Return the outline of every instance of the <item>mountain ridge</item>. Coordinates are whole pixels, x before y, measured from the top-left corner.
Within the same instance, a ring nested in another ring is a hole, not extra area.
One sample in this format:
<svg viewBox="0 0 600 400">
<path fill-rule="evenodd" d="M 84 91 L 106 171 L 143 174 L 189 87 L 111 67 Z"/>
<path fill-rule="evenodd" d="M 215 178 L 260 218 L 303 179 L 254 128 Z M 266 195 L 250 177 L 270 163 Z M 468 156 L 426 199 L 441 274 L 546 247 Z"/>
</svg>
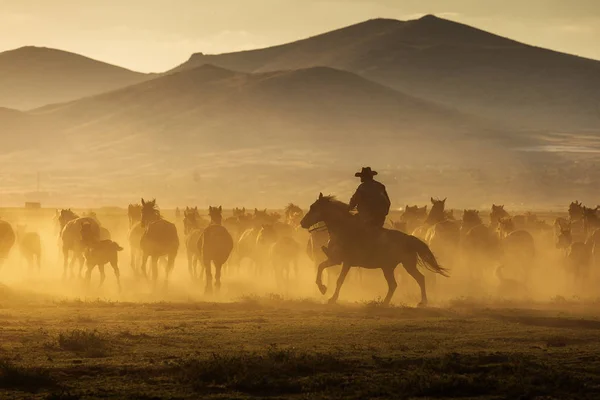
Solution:
<svg viewBox="0 0 600 400">
<path fill-rule="evenodd" d="M 45 47 L 26 46 L 0 53 L 0 106 L 22 110 L 31 109 L 48 104 L 67 101 L 96 94 L 137 83 L 152 78 L 154 74 L 144 74 L 103 62 L 71 52 Z"/>
</svg>

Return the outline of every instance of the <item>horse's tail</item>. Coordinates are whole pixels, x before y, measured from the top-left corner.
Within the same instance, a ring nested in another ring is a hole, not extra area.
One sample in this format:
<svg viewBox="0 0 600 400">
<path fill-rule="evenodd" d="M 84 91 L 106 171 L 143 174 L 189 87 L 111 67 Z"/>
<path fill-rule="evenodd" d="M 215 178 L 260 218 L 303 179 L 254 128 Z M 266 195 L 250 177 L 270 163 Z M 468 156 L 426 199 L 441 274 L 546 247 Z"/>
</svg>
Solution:
<svg viewBox="0 0 600 400">
<path fill-rule="evenodd" d="M 448 270 L 440 266 L 437 261 L 434 255 L 427 244 L 418 238 L 414 236 L 409 236 L 409 241 L 412 247 L 417 253 L 417 264 L 422 267 L 432 272 L 437 273 L 443 276 L 448 277 Z"/>
</svg>

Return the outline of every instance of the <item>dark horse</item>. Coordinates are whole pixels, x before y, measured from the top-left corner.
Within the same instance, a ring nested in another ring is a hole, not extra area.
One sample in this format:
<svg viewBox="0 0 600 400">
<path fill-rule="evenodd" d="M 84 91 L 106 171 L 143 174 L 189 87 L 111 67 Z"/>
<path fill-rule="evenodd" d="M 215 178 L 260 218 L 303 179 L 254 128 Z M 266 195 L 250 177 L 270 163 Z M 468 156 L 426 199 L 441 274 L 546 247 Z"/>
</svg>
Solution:
<svg viewBox="0 0 600 400">
<path fill-rule="evenodd" d="M 366 250 L 363 243 L 371 241 L 362 224 L 358 218 L 349 213 L 347 204 L 336 200 L 331 196 L 324 196 L 320 194 L 318 199 L 310 208 L 308 212 L 301 222 L 301 226 L 306 229 L 320 222 L 325 223 L 331 235 L 331 239 L 328 252 L 330 257 L 319 265 L 316 282 L 323 295 L 327 289 L 322 283 L 321 277 L 323 270 L 334 265 L 342 263 L 342 270 L 338 278 L 335 291 L 328 303 L 333 303 L 337 301 L 341 287 L 351 267 L 356 266 L 371 269 L 381 268 L 388 284 L 388 292 L 383 302 L 388 305 L 397 286 L 394 274 L 394 270 L 398 264 L 402 263 L 407 272 L 417 281 L 421 290 L 421 301 L 419 305 L 423 306 L 427 304 L 427 299 L 424 276 L 418 269 L 418 265 L 447 277 L 447 270 L 438 265 L 437 261 L 427 244 L 415 237 L 395 230 L 383 229 L 373 246 L 372 251 Z"/>
<path fill-rule="evenodd" d="M 158 273 L 158 261 L 160 257 L 167 256 L 167 261 L 165 281 L 165 285 L 167 284 L 170 272 L 172 271 L 179 246 L 179 240 L 176 228 L 174 224 L 163 219 L 159 211 L 156 206 L 156 200 L 145 202 L 142 198 L 142 215 L 141 224 L 144 230 L 141 238 L 140 245 L 142 252 L 142 272 L 146 277 L 146 266 L 148 258 L 152 257 L 152 279 L 154 284 L 156 284 Z"/>
<path fill-rule="evenodd" d="M 209 214 L 211 219 L 211 223 L 202 233 L 197 243 L 198 251 L 201 256 L 202 263 L 205 269 L 206 277 L 206 283 L 205 292 L 209 295 L 212 291 L 212 265 L 214 262 L 215 268 L 215 286 L 218 291 L 221 285 L 220 279 L 222 266 L 228 259 L 233 248 L 233 238 L 222 224 L 222 206 L 217 207 L 209 207 Z"/>
</svg>

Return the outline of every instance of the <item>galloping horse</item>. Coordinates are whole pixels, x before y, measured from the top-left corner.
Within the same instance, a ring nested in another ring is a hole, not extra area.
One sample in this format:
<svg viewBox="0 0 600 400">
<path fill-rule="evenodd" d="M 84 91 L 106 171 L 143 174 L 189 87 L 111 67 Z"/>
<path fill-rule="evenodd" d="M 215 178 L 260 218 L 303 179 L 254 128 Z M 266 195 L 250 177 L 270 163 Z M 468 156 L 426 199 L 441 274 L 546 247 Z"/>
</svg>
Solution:
<svg viewBox="0 0 600 400">
<path fill-rule="evenodd" d="M 197 265 L 200 259 L 200 253 L 198 247 L 198 240 L 200 239 L 203 229 L 202 230 L 201 218 L 197 207 L 191 208 L 187 207 L 184 211 L 184 233 L 186 236 L 185 240 L 189 274 L 192 280 L 197 280 L 199 276 L 197 272 Z"/>
<path fill-rule="evenodd" d="M 160 212 L 156 206 L 156 199 L 146 202 L 142 198 L 142 216 L 141 225 L 144 229 L 141 239 L 140 244 L 142 252 L 142 264 L 141 269 L 143 274 L 147 276 L 146 269 L 148 258 L 151 258 L 152 274 L 152 280 L 155 286 L 158 276 L 158 262 L 160 257 L 167 256 L 167 262 L 165 280 L 165 286 L 167 285 L 169 276 L 173 268 L 179 245 L 179 240 L 176 228 L 174 224 L 162 218 Z"/>
<path fill-rule="evenodd" d="M 212 293 L 212 265 L 214 262 L 215 268 L 215 286 L 218 291 L 221 285 L 220 279 L 222 267 L 229 257 L 233 248 L 233 240 L 226 228 L 222 226 L 222 206 L 217 207 L 209 207 L 209 214 L 211 218 L 211 223 L 202 233 L 197 243 L 198 251 L 201 255 L 202 262 L 206 275 L 206 280 L 205 293 L 209 294 Z"/>
<path fill-rule="evenodd" d="M 460 241 L 460 224 L 456 221 L 448 218 L 449 214 L 445 210 L 445 206 L 446 198 L 442 200 L 431 198 L 432 207 L 425 223 L 428 227 L 425 237 L 425 241 L 432 250 L 436 252 L 438 259 L 445 263 L 453 265 L 459 249 Z"/>
<path fill-rule="evenodd" d="M 79 261 L 79 275 L 81 275 L 84 263 L 84 252 L 86 247 L 81 234 L 83 225 L 89 225 L 89 236 L 98 241 L 101 239 L 100 225 L 96 219 L 89 217 L 80 217 L 68 208 L 61 210 L 58 218 L 61 228 L 61 233 L 63 260 L 63 279 L 66 275 L 68 265 L 72 277 L 75 261 Z M 71 259 L 68 258 L 71 253 Z"/>
<path fill-rule="evenodd" d="M 438 265 L 436 259 L 426 243 L 415 237 L 398 231 L 383 229 L 381 234 L 374 244 L 375 251 L 365 251 L 363 243 L 367 240 L 364 227 L 358 218 L 350 214 L 348 210 L 348 204 L 341 202 L 330 196 L 324 196 L 320 193 L 316 202 L 312 204 L 309 211 L 301 221 L 301 226 L 307 229 L 320 222 L 325 223 L 332 238 L 329 249 L 330 258 L 319 265 L 317 275 L 317 284 L 323 295 L 327 289 L 322 283 L 322 271 L 336 264 L 342 263 L 342 269 L 337 281 L 336 290 L 328 302 L 335 303 L 338 299 L 341 287 L 351 267 L 356 266 L 371 269 L 381 268 L 388 284 L 388 292 L 383 302 L 386 306 L 390 301 L 397 286 L 394 271 L 397 265 L 401 263 L 406 270 L 419 284 L 421 291 L 421 300 L 420 305 L 427 305 L 427 298 L 424 275 L 417 268 L 421 266 L 433 272 L 447 276 L 447 270 Z"/>
<path fill-rule="evenodd" d="M 142 206 L 139 204 L 129 204 L 128 207 L 128 211 L 129 227 L 132 228 L 136 223 L 141 222 L 142 214 Z"/>
</svg>

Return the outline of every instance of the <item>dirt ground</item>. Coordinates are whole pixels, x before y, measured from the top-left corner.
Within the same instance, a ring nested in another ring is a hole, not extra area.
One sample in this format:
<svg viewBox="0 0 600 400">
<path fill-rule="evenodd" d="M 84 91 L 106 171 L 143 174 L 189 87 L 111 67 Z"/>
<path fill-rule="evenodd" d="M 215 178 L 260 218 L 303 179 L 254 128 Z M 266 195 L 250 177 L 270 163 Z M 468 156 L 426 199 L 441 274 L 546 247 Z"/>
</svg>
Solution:
<svg viewBox="0 0 600 400">
<path fill-rule="evenodd" d="M 442 306 L 422 309 L 396 306 L 384 309 L 379 302 L 350 302 L 332 306 L 309 299 L 286 300 L 279 295 L 246 296 L 232 302 L 168 302 L 136 303 L 105 301 L 57 300 L 49 298 L 31 298 L 6 286 L 0 286 L 0 399 L 173 399 L 265 397 L 274 398 L 400 398 L 567 399 L 600 398 L 600 304 L 557 300 L 543 304 L 491 303 L 472 303 L 465 299 L 451 301 Z"/>
</svg>

